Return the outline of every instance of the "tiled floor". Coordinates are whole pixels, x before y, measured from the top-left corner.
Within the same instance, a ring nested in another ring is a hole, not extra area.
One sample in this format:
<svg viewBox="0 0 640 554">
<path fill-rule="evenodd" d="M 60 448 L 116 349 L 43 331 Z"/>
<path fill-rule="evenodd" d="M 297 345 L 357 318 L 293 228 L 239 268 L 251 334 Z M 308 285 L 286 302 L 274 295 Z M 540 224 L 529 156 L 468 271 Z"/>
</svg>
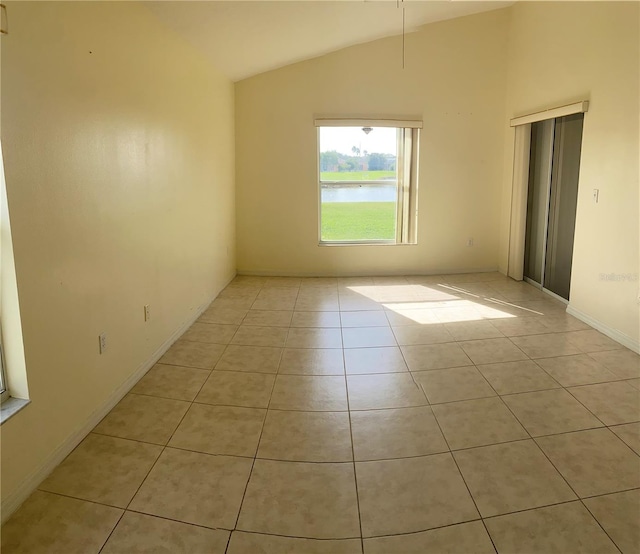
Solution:
<svg viewBox="0 0 640 554">
<path fill-rule="evenodd" d="M 640 357 L 565 313 L 564 306 L 526 284 L 494 274 L 354 279 L 236 277 L 199 319 L 43 484 L 2 529 L 2 552 L 95 553 L 165 552 L 250 554 L 445 553 L 591 553 L 640 552 Z"/>
</svg>

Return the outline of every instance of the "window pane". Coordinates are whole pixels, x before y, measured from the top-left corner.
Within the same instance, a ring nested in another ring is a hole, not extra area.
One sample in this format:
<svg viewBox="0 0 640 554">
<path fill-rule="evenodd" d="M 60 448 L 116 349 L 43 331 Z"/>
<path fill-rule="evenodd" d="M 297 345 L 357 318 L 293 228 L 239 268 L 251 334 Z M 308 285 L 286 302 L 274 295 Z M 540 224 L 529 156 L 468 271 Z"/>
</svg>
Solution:
<svg viewBox="0 0 640 554">
<path fill-rule="evenodd" d="M 397 144 L 398 130 L 394 128 L 323 127 L 319 129 L 320 143 L 321 219 L 321 241 L 332 241 L 394 240 L 396 236 L 397 192 Z"/>
</svg>

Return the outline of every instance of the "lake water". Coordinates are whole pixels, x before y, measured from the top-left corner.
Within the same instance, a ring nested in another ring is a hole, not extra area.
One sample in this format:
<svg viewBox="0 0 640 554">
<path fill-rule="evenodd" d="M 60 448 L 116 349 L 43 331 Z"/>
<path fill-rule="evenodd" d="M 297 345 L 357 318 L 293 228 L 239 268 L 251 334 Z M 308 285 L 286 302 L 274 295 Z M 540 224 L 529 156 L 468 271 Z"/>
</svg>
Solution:
<svg viewBox="0 0 640 554">
<path fill-rule="evenodd" d="M 397 198 L 396 184 L 385 185 L 366 185 L 331 187 L 321 187 L 321 202 L 395 202 Z"/>
</svg>

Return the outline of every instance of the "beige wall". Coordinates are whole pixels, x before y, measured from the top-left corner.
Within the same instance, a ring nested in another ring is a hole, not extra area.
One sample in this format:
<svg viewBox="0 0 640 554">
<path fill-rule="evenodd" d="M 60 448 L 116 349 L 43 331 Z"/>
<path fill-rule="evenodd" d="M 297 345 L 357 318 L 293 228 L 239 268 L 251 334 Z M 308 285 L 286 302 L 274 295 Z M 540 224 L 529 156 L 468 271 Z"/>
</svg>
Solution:
<svg viewBox="0 0 640 554">
<path fill-rule="evenodd" d="M 354 47 L 247 79 L 236 84 L 237 240 L 239 271 L 281 274 L 327 274 L 406 273 L 488 269 L 497 268 L 504 131 L 503 127 L 506 84 L 506 50 L 508 11 L 502 10 L 426 26 L 425 30 L 406 36 L 406 69 L 401 69 L 401 40 L 399 36 Z M 418 242 L 417 246 L 318 247 L 317 135 L 313 120 L 316 115 L 345 116 L 419 116 L 425 121 L 421 138 Z M 466 247 L 467 238 L 474 237 L 475 247 Z"/>
<path fill-rule="evenodd" d="M 31 404 L 2 426 L 2 501 L 12 498 L 67 438 L 76 433 L 125 381 L 168 339 L 225 285 L 235 272 L 234 171 L 234 114 L 233 83 L 215 73 L 192 49 L 156 21 L 144 7 L 131 3 L 9 3 L 11 34 L 2 38 L 2 139 Z M 108 337 L 108 351 L 98 355 L 98 335 L 104 331 Z M 150 304 L 152 317 L 148 324 L 143 321 L 143 304 Z"/>
<path fill-rule="evenodd" d="M 620 334 L 619 339 L 628 338 L 627 344 L 638 344 L 640 315 L 638 302 L 640 261 L 639 194 L 639 67 L 639 33 L 640 7 L 638 3 L 589 2 L 585 3 L 518 3 L 512 9 L 509 42 L 509 67 L 507 109 L 507 118 L 583 99 L 590 100 L 589 112 L 585 115 L 570 300 L 572 308 Z M 501 268 L 506 268 L 513 145 L 513 130 L 508 130 L 506 143 L 501 253 Z M 600 274 L 635 275 L 635 280 L 616 281 L 602 280 Z M 592 189 L 600 189 L 599 203 L 593 203 Z"/>
</svg>

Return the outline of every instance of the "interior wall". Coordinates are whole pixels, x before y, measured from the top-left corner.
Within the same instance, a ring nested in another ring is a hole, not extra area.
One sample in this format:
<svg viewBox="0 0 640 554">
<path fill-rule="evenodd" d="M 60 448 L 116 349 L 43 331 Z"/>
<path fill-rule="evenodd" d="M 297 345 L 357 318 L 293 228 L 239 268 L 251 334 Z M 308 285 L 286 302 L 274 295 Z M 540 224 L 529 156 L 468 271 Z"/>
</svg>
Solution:
<svg viewBox="0 0 640 554">
<path fill-rule="evenodd" d="M 2 502 L 15 496 L 67 439 L 77 433 L 106 402 L 173 334 L 215 296 L 235 274 L 234 121 L 233 83 L 213 70 L 193 49 L 158 22 L 142 5 L 125 2 L 9 2 L 10 34 L 2 37 L 2 141 L 29 389 L 31 404 L 2 425 Z M 99 355 L 98 334 L 107 333 L 107 352 Z M 144 323 L 143 305 L 151 306 L 151 320 Z"/>
<path fill-rule="evenodd" d="M 253 77 L 236 83 L 236 148 L 238 272 L 248 273 L 315 275 L 382 274 L 496 269 L 498 252 L 506 82 L 506 53 L 508 10 L 500 10 L 433 24 L 406 37 L 406 68 L 402 69 L 402 38 L 394 37 L 360 45 Z M 397 246 L 318 246 L 318 203 L 317 136 L 313 121 L 318 116 L 421 117 L 424 121 L 419 156 L 418 244 Z M 389 15 L 400 19 L 400 11 L 390 6 Z M 474 247 L 465 246 L 473 236 Z"/>
<path fill-rule="evenodd" d="M 640 40 L 639 35 L 640 5 L 636 2 L 611 2 L 519 3 L 511 7 L 507 107 L 508 118 L 586 99 L 591 102 L 584 123 L 570 298 L 570 308 L 611 330 L 628 345 L 639 344 L 640 305 L 638 274 L 640 270 L 639 163 Z M 505 177 L 500 255 L 500 268 L 506 270 L 508 250 L 508 236 L 513 149 L 513 129 L 509 129 L 505 149 Z M 599 189 L 599 203 L 593 201 L 593 189 Z"/>
</svg>

